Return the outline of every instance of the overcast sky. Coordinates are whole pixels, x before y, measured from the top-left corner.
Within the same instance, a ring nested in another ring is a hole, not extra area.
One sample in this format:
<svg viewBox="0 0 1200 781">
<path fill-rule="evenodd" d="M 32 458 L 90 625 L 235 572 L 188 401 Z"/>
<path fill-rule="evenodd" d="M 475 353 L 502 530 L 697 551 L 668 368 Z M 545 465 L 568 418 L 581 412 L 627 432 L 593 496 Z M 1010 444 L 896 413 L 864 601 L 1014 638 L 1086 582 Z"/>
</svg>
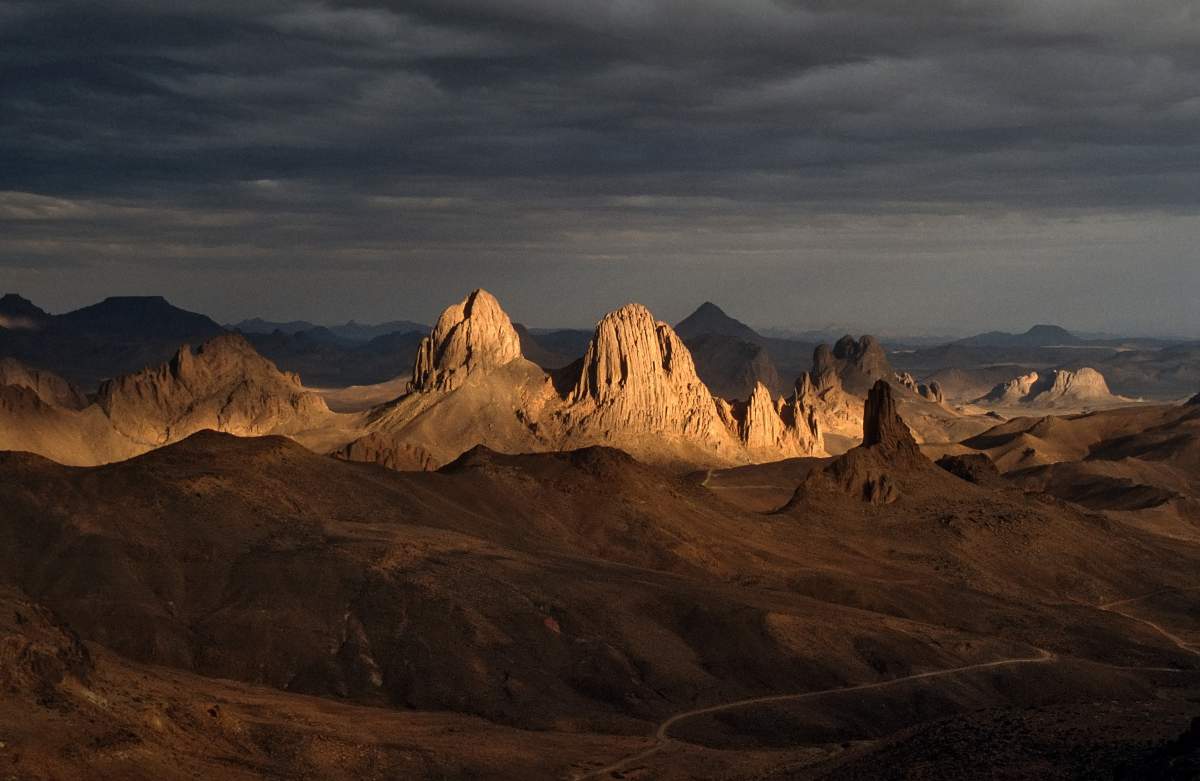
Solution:
<svg viewBox="0 0 1200 781">
<path fill-rule="evenodd" d="M 751 324 L 945 334 L 1055 322 L 1081 329 L 1200 335 L 1200 5 L 1194 0 L 442 0 L 334 2 L 260 0 L 109 0 L 93 3 L 0 0 L 0 292 L 19 291 L 55 312 L 115 294 L 159 294 L 224 321 L 254 316 L 324 320 L 430 319 L 476 285 L 493 290 L 515 319 L 537 325 L 586 325 L 627 300 L 638 300 L 673 322 L 707 298 Z"/>
</svg>

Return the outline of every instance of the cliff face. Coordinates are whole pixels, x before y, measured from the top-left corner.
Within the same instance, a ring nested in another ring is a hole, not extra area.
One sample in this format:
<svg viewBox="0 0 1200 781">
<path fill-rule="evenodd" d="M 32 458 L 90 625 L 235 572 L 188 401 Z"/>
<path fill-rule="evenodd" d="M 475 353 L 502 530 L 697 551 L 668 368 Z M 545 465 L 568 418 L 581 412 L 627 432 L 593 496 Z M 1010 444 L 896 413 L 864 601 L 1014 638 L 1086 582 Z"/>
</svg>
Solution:
<svg viewBox="0 0 1200 781">
<path fill-rule="evenodd" d="M 607 315 L 600 321 L 584 358 L 580 376 L 569 397 L 570 416 L 589 427 L 610 431 L 638 431 L 676 434 L 703 440 L 722 440 L 725 430 L 712 395 L 698 377 L 690 353 L 669 325 L 656 320 L 643 305 L 629 304 Z"/>
<path fill-rule="evenodd" d="M 420 342 L 409 390 L 422 392 L 437 391 L 451 391 L 461 386 L 471 374 L 493 367 L 501 366 L 521 357 L 520 338 L 510 319 L 490 293 L 477 288 L 462 301 L 444 310 L 430 335 Z"/>
<path fill-rule="evenodd" d="M 204 428 L 245 436 L 254 436 L 300 430 L 317 425 L 330 412 L 320 397 L 303 389 L 297 376 L 280 372 L 274 365 L 262 357 L 239 335 L 230 333 L 214 338 L 194 350 L 185 344 L 167 364 L 104 382 L 95 400 L 117 431 L 140 445 L 157 446 L 181 439 Z"/>
</svg>

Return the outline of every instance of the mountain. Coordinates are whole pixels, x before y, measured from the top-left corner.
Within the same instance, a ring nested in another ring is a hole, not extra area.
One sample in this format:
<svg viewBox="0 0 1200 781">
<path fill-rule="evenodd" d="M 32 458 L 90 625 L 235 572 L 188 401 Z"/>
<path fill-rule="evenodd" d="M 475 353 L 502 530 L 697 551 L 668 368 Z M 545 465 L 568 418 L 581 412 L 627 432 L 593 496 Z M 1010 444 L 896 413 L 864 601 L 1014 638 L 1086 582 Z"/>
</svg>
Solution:
<svg viewBox="0 0 1200 781">
<path fill-rule="evenodd" d="M 318 396 L 305 390 L 296 375 L 283 374 L 239 335 L 226 333 L 201 345 L 195 350 L 185 344 L 167 364 L 104 382 L 97 393 L 96 404 L 106 413 L 119 433 L 139 445 L 152 449 L 205 429 L 235 433 L 242 436 L 296 432 L 318 427 L 331 413 Z"/>
<path fill-rule="evenodd" d="M 561 334 L 574 334 L 574 332 L 555 332 L 536 334 L 520 323 L 513 323 L 514 327 L 518 334 L 522 355 L 545 370 L 550 371 L 560 369 L 581 358 L 587 344 L 586 334 L 581 345 L 574 344 L 574 337 L 569 336 L 564 339 Z M 555 346 L 565 347 L 567 352 L 557 352 Z"/>
<path fill-rule="evenodd" d="M 299 320 L 283 322 L 269 321 L 257 317 L 240 321 L 227 326 L 229 330 L 234 330 L 246 334 L 270 334 L 277 332 L 288 335 L 293 335 L 303 331 L 309 331 L 319 326 L 308 321 Z"/>
<path fill-rule="evenodd" d="M 373 385 L 391 380 L 409 370 L 424 334 L 420 332 L 394 332 L 376 337 L 367 342 L 355 342 L 339 337 L 327 328 L 314 328 L 289 334 L 282 332 L 243 334 L 257 351 L 278 365 L 282 370 L 298 373 L 311 386 L 325 388 L 342 388 L 353 386 Z"/>
<path fill-rule="evenodd" d="M 729 399 L 747 397 L 759 383 L 774 393 L 785 384 L 772 360 L 767 347 L 760 343 L 722 334 L 706 334 L 691 338 L 685 342 L 695 361 L 698 374 L 709 388 L 718 396 Z"/>
<path fill-rule="evenodd" d="M 430 329 L 429 325 L 405 320 L 389 321 L 376 324 L 361 324 L 352 320 L 342 325 L 330 326 L 330 330 L 339 337 L 358 342 L 368 342 L 377 338 L 398 334 L 418 333 L 423 334 L 428 333 Z"/>
<path fill-rule="evenodd" d="M 1042 324 L 1031 327 L 1028 331 L 1018 334 L 995 331 L 983 333 L 957 341 L 953 344 L 970 347 L 1046 347 L 1081 344 L 1083 340 L 1059 326 Z"/>
<path fill-rule="evenodd" d="M 277 331 L 287 335 L 296 335 L 306 331 L 315 338 L 319 334 L 328 334 L 331 341 L 346 343 L 366 343 L 376 338 L 394 334 L 416 332 L 424 333 L 429 331 L 429 326 L 422 324 L 404 320 L 373 324 L 361 324 L 353 320 L 342 325 L 324 326 L 301 320 L 283 322 L 269 321 L 258 318 L 250 318 L 228 326 L 232 330 L 236 330 L 245 334 L 271 334 Z"/>
<path fill-rule="evenodd" d="M 36 330 L 40 328 L 50 319 L 50 315 L 20 295 L 10 293 L 0 297 L 0 329 L 15 330 Z"/>
<path fill-rule="evenodd" d="M 175 307 L 161 296 L 140 297 L 109 297 L 99 303 L 58 316 L 55 320 L 55 324 L 66 329 L 111 337 L 131 337 L 138 340 L 152 334 L 159 339 L 196 339 L 214 336 L 224 333 L 224 329 L 208 317 Z"/>
<path fill-rule="evenodd" d="M 693 356 L 698 374 L 707 386 L 718 396 L 728 399 L 747 398 L 760 383 L 773 393 L 778 393 L 789 387 L 796 374 L 785 380 L 774 363 L 770 349 L 772 343 L 784 341 L 765 339 L 748 326 L 730 317 L 712 302 L 705 302 L 690 315 L 676 325 L 675 331 L 683 340 Z"/>
<path fill-rule="evenodd" d="M 4 311 L 25 313 L 22 317 L 36 319 L 37 328 L 0 329 L 0 355 L 14 358 L 29 366 L 54 372 L 87 392 L 91 391 L 104 379 L 139 370 L 169 359 L 183 341 L 197 343 L 224 333 L 224 329 L 208 317 L 175 307 L 161 297 L 113 297 L 91 306 L 61 315 L 48 315 L 17 296 L 5 296 Z"/>
<path fill-rule="evenodd" d="M 40 374 L 41 389 L 29 387 L 28 373 L 0 387 L 0 449 L 34 452 L 64 464 L 92 465 L 125 459 L 184 438 L 200 430 L 209 429 L 247 436 L 284 432 L 322 448 L 352 438 L 342 430 L 355 418 L 333 414 L 317 395 L 304 389 L 295 375 L 285 374 L 255 352 L 241 335 L 225 333 L 193 349 L 185 344 L 164 364 L 103 382 L 91 403 L 69 392 L 61 381 Z"/>
<path fill-rule="evenodd" d="M 359 451 L 391 451 L 406 445 L 431 455 L 435 464 L 444 464 L 478 443 L 503 452 L 562 450 L 594 445 L 616 446 L 650 462 L 680 466 L 735 463 L 824 452 L 819 432 L 808 428 L 807 412 L 784 400 L 761 403 L 765 390 L 755 390 L 760 403 L 731 403 L 715 397 L 698 376 L 690 353 L 673 330 L 640 305 L 630 304 L 606 315 L 595 329 L 583 359 L 550 374 L 522 356 L 520 335 L 493 296 L 479 289 L 446 310 L 419 350 L 408 395 L 372 413 L 367 432 L 376 436 L 372 446 Z M 779 449 L 772 451 L 763 444 L 777 441 Z"/>
<path fill-rule="evenodd" d="M 878 379 L 892 380 L 896 374 L 889 361 L 881 343 L 872 335 L 864 335 L 857 339 L 850 335 L 845 335 L 835 343 L 830 354 L 834 362 L 834 367 L 847 389 L 856 394 L 865 394 Z M 814 361 L 814 370 L 825 371 L 825 366 L 817 367 Z"/>
<path fill-rule="evenodd" d="M 728 315 L 716 305 L 711 302 L 704 302 L 691 314 L 676 325 L 674 331 L 685 341 L 703 336 L 714 335 L 730 337 L 749 342 L 759 342 L 763 338 L 750 327 Z"/>
</svg>

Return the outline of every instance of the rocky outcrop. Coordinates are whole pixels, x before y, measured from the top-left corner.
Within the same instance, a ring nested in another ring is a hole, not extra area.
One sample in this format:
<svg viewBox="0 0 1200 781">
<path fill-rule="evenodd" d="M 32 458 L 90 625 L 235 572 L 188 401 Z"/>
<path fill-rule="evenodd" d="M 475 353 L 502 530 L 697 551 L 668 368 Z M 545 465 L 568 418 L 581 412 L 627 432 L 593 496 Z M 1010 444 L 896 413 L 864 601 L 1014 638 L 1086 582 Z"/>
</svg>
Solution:
<svg viewBox="0 0 1200 781">
<path fill-rule="evenodd" d="M 949 454 L 942 457 L 935 462 L 938 467 L 962 479 L 972 483 L 983 485 L 998 485 L 1002 480 L 999 470 L 990 457 L 982 453 L 966 453 L 964 454 Z"/>
<path fill-rule="evenodd" d="M 742 443 L 752 455 L 765 456 L 767 460 L 791 457 L 825 455 L 823 440 L 815 411 L 808 403 L 807 397 L 773 400 L 769 390 L 759 382 L 747 401 L 732 405 L 729 414 L 730 424 L 737 432 Z"/>
<path fill-rule="evenodd" d="M 1043 374 L 1033 372 L 998 385 L 976 402 L 981 404 L 1004 405 L 1056 406 L 1115 401 L 1119 398 L 1112 394 L 1102 374 L 1094 369 L 1085 367 L 1075 371 L 1060 369 Z"/>
<path fill-rule="evenodd" d="M 878 380 L 872 388 L 865 403 L 862 446 L 866 448 L 877 448 L 889 452 L 914 454 L 918 452 L 917 444 L 910 430 L 898 413 L 891 387 L 885 380 Z"/>
<path fill-rule="evenodd" d="M 890 380 L 895 374 L 879 341 L 874 336 L 864 335 L 857 340 L 847 334 L 835 344 L 832 351 L 834 357 L 841 365 L 839 369 L 844 384 L 857 392 L 860 384 L 868 384 L 879 379 Z"/>
<path fill-rule="evenodd" d="M 942 404 L 945 399 L 941 386 L 936 380 L 927 384 L 918 382 L 910 372 L 895 372 L 895 379 L 898 384 L 926 401 L 937 404 Z"/>
<path fill-rule="evenodd" d="M 351 442 L 331 454 L 335 458 L 348 461 L 375 463 L 396 471 L 430 471 L 437 468 L 436 461 L 428 451 L 418 445 L 402 442 L 391 436 L 377 432 L 372 432 Z"/>
<path fill-rule="evenodd" d="M 302 388 L 298 375 L 281 373 L 272 363 L 261 357 L 241 335 L 228 333 L 208 341 L 195 350 L 185 344 L 167 364 L 104 382 L 97 393 L 97 403 L 119 432 L 138 444 L 154 447 L 173 442 L 205 428 L 245 436 L 297 431 L 314 426 L 330 412 L 321 397 Z"/>
<path fill-rule="evenodd" d="M 841 388 L 841 381 L 838 372 L 838 363 L 830 346 L 826 344 L 819 344 L 814 351 L 811 378 L 817 392 L 821 393 L 835 386 Z"/>
<path fill-rule="evenodd" d="M 1073 399 L 1078 400 L 1107 400 L 1113 396 L 1102 374 L 1095 369 L 1084 367 L 1076 371 L 1058 370 L 1051 373 L 1047 388 L 1042 391 L 1042 382 L 1032 389 L 1036 397 L 1046 393 L 1051 400 Z"/>
<path fill-rule="evenodd" d="M 76 410 L 84 408 L 88 403 L 86 396 L 67 381 L 51 372 L 31 368 L 12 358 L 0 358 L 0 386 L 11 386 L 27 388 L 35 393 L 40 400 L 49 405 Z"/>
<path fill-rule="evenodd" d="M 1039 379 L 1039 374 L 1035 371 L 995 386 L 991 391 L 979 400 L 981 403 L 1010 404 L 1020 403 L 1030 396 L 1032 389 Z"/>
<path fill-rule="evenodd" d="M 1192 406 L 1200 406 L 1200 392 L 1198 394 L 1192 397 L 1187 403 L 1187 405 Z"/>
<path fill-rule="evenodd" d="M 579 378 L 568 399 L 571 419 L 602 430 L 644 431 L 689 436 L 701 441 L 722 439 L 725 430 L 712 395 L 698 377 L 690 353 L 669 325 L 659 321 L 641 304 L 629 304 L 607 315 L 600 321 L 584 358 Z"/>
<path fill-rule="evenodd" d="M 819 345 L 814 351 L 813 370 L 797 380 L 794 399 L 802 402 L 802 406 L 813 414 L 824 437 L 833 434 L 856 441 L 862 430 L 862 400 L 846 391 L 838 371 L 838 362 L 828 345 Z"/>
<path fill-rule="evenodd" d="M 425 392 L 436 391 L 448 392 L 460 387 L 471 374 L 507 364 L 521 356 L 520 338 L 509 318 L 493 295 L 478 288 L 461 301 L 443 311 L 430 335 L 420 343 L 409 391 Z"/>
<path fill-rule="evenodd" d="M 836 459 L 823 469 L 810 472 L 783 510 L 789 510 L 817 495 L 843 496 L 875 505 L 890 504 L 902 496 L 901 482 L 911 473 L 929 467 L 929 463 L 920 452 L 912 433 L 898 413 L 891 387 L 886 381 L 878 380 L 870 391 L 863 410 L 863 443 Z"/>
</svg>

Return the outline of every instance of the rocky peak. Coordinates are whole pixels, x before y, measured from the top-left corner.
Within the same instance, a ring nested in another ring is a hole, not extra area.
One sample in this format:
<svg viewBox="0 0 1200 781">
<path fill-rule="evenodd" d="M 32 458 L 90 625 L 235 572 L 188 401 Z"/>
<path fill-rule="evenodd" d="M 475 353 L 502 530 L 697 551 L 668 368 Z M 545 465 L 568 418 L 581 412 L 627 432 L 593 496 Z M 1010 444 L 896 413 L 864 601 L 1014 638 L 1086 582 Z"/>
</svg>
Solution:
<svg viewBox="0 0 1200 781">
<path fill-rule="evenodd" d="M 482 289 L 477 289 L 460 302 L 445 309 L 437 321 L 431 334 L 423 339 L 419 347 L 409 391 L 450 391 L 460 386 L 473 373 L 506 364 L 521 357 L 520 338 L 511 321 L 494 296 Z"/>
<path fill-rule="evenodd" d="M 758 342 L 761 338 L 752 328 L 728 315 L 714 303 L 705 301 L 690 315 L 676 325 L 675 330 L 682 339 L 689 340 L 706 335 L 716 335 L 729 336 L 752 342 Z"/>
<path fill-rule="evenodd" d="M 885 380 L 878 380 L 870 390 L 864 408 L 863 433 L 863 447 L 902 452 L 918 453 L 917 445 L 908 427 L 898 413 L 891 386 Z"/>
</svg>

